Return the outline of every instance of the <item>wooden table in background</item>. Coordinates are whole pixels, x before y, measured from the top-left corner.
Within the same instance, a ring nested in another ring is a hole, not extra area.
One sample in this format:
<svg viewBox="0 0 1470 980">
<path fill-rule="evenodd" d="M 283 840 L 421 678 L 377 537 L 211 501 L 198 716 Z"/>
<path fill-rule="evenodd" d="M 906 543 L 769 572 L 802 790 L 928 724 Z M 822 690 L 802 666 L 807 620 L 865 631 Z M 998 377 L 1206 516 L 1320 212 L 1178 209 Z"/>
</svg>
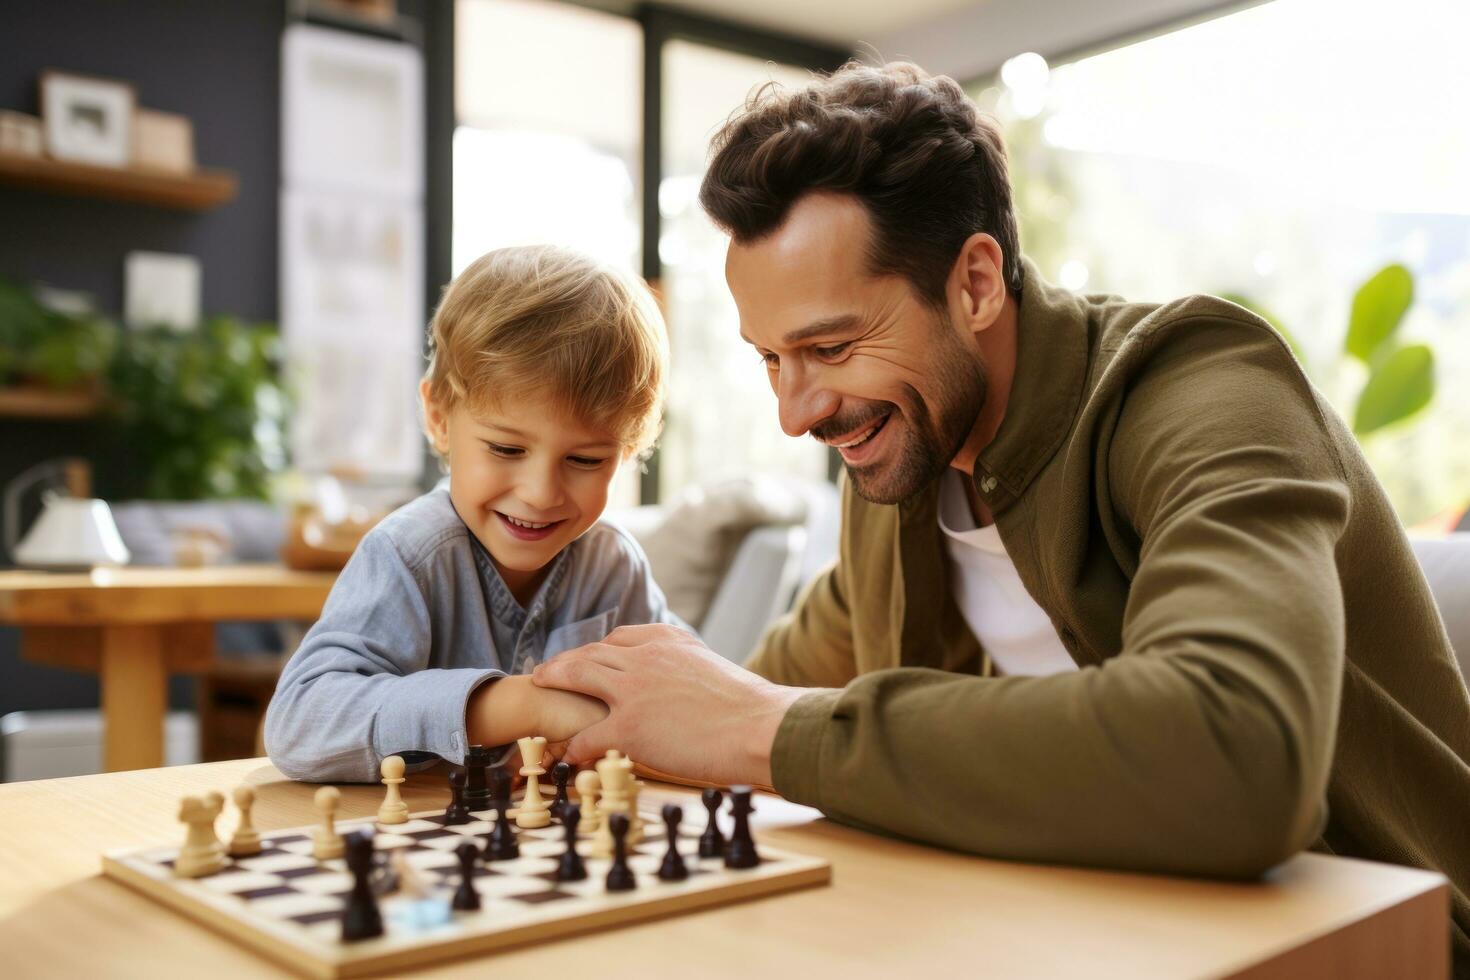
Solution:
<svg viewBox="0 0 1470 980">
<path fill-rule="evenodd" d="M 1351 980 L 1390 977 L 1445 980 L 1449 958 L 1447 884 L 1439 874 L 1316 854 L 1298 855 L 1257 883 L 1237 884 L 991 861 L 867 834 L 823 820 L 815 810 L 759 795 L 753 824 L 759 841 L 831 861 L 832 884 L 439 965 L 414 975 L 562 977 L 904 977 L 922 974 L 1038 978 L 1246 977 L 1255 980 Z M 249 784 L 255 788 L 254 824 L 264 830 L 311 824 L 315 786 L 288 782 L 262 758 L 155 770 L 0 785 L 0 943 L 7 975 L 32 977 L 131 976 L 277 977 L 283 974 L 272 962 L 100 874 L 101 853 L 183 841 L 184 827 L 176 820 L 179 796 Z M 410 809 L 434 809 L 449 802 L 443 776 L 416 775 L 403 788 Z M 368 817 L 382 800 L 381 786 L 343 786 L 340 818 Z M 703 812 L 689 790 L 652 784 L 644 799 L 682 801 L 687 812 Z M 237 817 L 230 807 L 218 828 L 227 836 Z"/>
<path fill-rule="evenodd" d="M 162 766 L 168 674 L 197 672 L 208 667 L 214 656 L 214 624 L 223 621 L 291 619 L 316 620 L 335 579 L 334 573 L 292 571 L 280 566 L 242 565 L 199 568 L 120 568 L 73 574 L 20 571 L 0 571 L 0 624 L 21 627 L 21 655 L 37 663 L 99 673 L 104 727 L 104 768 L 110 771 Z"/>
</svg>

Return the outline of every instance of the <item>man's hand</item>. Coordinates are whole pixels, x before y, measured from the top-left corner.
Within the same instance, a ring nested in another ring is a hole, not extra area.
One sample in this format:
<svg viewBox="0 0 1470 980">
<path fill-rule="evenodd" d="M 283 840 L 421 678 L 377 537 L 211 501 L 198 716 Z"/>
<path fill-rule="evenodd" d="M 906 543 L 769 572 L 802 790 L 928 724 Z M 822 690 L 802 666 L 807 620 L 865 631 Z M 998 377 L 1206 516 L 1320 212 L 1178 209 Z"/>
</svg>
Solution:
<svg viewBox="0 0 1470 980">
<path fill-rule="evenodd" d="M 588 763 L 615 747 L 640 763 L 671 774 L 720 784 L 743 783 L 771 785 L 770 751 L 783 715 L 805 690 L 777 686 L 717 655 L 690 633 L 669 625 L 621 626 L 603 640 L 561 654 L 535 668 L 531 679 L 536 686 L 577 692 L 606 703 L 610 715 L 573 737 L 563 758 L 574 764 Z"/>
</svg>

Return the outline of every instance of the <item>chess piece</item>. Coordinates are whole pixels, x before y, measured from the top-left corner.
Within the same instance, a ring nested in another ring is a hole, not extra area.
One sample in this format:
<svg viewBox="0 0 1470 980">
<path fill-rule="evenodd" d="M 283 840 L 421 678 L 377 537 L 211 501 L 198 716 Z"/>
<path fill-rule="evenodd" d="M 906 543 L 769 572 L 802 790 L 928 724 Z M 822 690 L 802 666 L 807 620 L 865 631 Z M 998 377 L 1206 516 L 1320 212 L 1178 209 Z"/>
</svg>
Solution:
<svg viewBox="0 0 1470 980">
<path fill-rule="evenodd" d="M 594 839 L 593 855 L 602 858 L 612 857 L 613 852 L 613 841 L 611 831 L 607 824 L 607 818 L 614 813 L 629 814 L 629 797 L 632 781 L 632 763 L 616 750 L 609 750 L 605 757 L 596 764 L 602 794 L 599 809 L 600 826 Z"/>
<path fill-rule="evenodd" d="M 754 811 L 751 801 L 751 788 L 747 786 L 731 786 L 731 801 L 734 824 L 731 836 L 725 850 L 725 867 L 739 869 L 752 868 L 758 865 L 760 861 L 749 826 L 748 816 Z"/>
<path fill-rule="evenodd" d="M 449 780 L 451 791 L 451 803 L 445 810 L 443 814 L 443 822 L 444 826 L 463 824 L 471 822 L 470 814 L 464 802 L 464 795 L 466 780 L 466 772 L 462 769 L 456 769 L 449 774 Z"/>
<path fill-rule="evenodd" d="M 703 791 L 701 799 L 708 813 L 707 827 L 699 840 L 699 858 L 712 858 L 724 856 L 725 841 L 718 824 L 718 813 L 723 801 L 723 795 L 718 789 L 710 788 Z"/>
<path fill-rule="evenodd" d="M 352 887 L 347 897 L 341 921 L 341 938 L 345 943 L 383 935 L 384 930 L 380 911 L 371 884 L 374 867 L 374 846 L 372 833 L 366 830 L 348 833 L 344 843 L 347 867 L 354 877 Z"/>
<path fill-rule="evenodd" d="M 481 907 L 480 897 L 474 886 L 475 864 L 479 851 L 472 842 L 466 840 L 457 847 L 455 852 L 460 864 L 461 880 L 452 900 L 452 907 L 459 911 L 478 911 Z"/>
<path fill-rule="evenodd" d="M 377 822 L 384 825 L 401 824 L 408 820 L 408 807 L 401 798 L 400 785 L 405 782 L 405 760 L 400 756 L 395 755 L 385 757 L 380 764 L 381 782 L 386 788 L 385 798 L 377 813 Z"/>
<path fill-rule="evenodd" d="M 527 829 L 543 828 L 550 824 L 549 804 L 541 794 L 538 777 L 546 772 L 541 763 L 547 740 L 541 736 L 522 738 L 518 740 L 522 763 L 520 774 L 528 779 L 516 817 L 516 822 L 519 827 Z"/>
<path fill-rule="evenodd" d="M 597 773 L 591 770 L 583 770 L 576 775 L 574 785 L 579 795 L 579 806 L 581 813 L 582 831 L 588 833 L 595 832 L 599 826 L 597 810 L 597 801 L 600 789 L 600 782 Z"/>
<path fill-rule="evenodd" d="M 630 778 L 628 788 L 628 799 L 627 810 L 630 820 L 630 827 L 628 835 L 628 845 L 633 848 L 642 843 L 644 836 L 644 821 L 639 812 L 639 796 L 644 786 L 643 782 L 631 777 L 632 763 L 629 759 L 629 766 Z"/>
<path fill-rule="evenodd" d="M 560 857 L 555 880 L 564 882 L 584 880 L 588 877 L 585 866 L 577 850 L 577 833 L 580 820 L 580 806 L 566 801 L 560 812 L 565 836 L 566 850 Z"/>
<path fill-rule="evenodd" d="M 313 855 L 318 861 L 341 857 L 344 852 L 344 843 L 342 837 L 335 831 L 334 816 L 340 800 L 340 791 L 333 786 L 323 786 L 315 793 L 314 804 L 322 822 L 312 830 L 313 844 Z"/>
<path fill-rule="evenodd" d="M 242 785 L 233 790 L 233 799 L 240 813 L 239 823 L 229 845 L 228 852 L 231 856 L 238 857 L 260 854 L 262 848 L 259 834 L 253 827 L 251 819 L 251 810 L 254 800 L 254 791 L 248 786 Z"/>
<path fill-rule="evenodd" d="M 223 806 L 223 798 L 218 792 L 209 792 L 202 797 L 188 796 L 181 800 L 178 819 L 187 825 L 186 841 L 174 862 L 174 873 L 181 877 L 202 877 L 219 871 L 224 865 L 223 849 L 215 831 L 215 822 Z"/>
<path fill-rule="evenodd" d="M 678 850 L 678 828 L 683 816 L 682 808 L 675 804 L 664 804 L 661 813 L 667 836 L 667 851 L 659 868 L 658 877 L 665 881 L 676 881 L 685 880 L 689 875 L 682 857 Z"/>
<path fill-rule="evenodd" d="M 466 809 L 472 813 L 486 811 L 492 808 L 491 794 L 487 786 L 486 777 L 490 765 L 491 749 L 482 745 L 472 745 L 466 753 L 465 762 L 467 777 L 463 798 Z"/>
<path fill-rule="evenodd" d="M 613 842 L 612 863 L 607 876 L 606 885 L 607 891 L 620 891 L 631 890 L 636 887 L 636 880 L 627 863 L 626 846 L 626 836 L 629 826 L 629 820 L 625 813 L 615 812 L 608 815 L 607 823 Z"/>
<path fill-rule="evenodd" d="M 398 881 L 398 892 L 412 900 L 418 900 L 427 897 L 430 892 L 429 887 L 423 876 L 407 858 L 408 850 L 404 848 L 396 848 L 391 851 L 390 864 Z"/>
<path fill-rule="evenodd" d="M 564 761 L 559 761 L 552 767 L 552 773 L 556 788 L 556 794 L 551 806 L 551 814 L 558 819 L 562 819 L 562 810 L 569 802 L 567 785 L 572 773 L 572 767 Z"/>
<path fill-rule="evenodd" d="M 499 860 L 511 860 L 519 857 L 519 848 L 515 830 L 509 815 L 510 776 L 503 768 L 491 769 L 492 795 L 496 812 L 494 826 L 484 846 L 484 859 L 488 862 Z"/>
</svg>

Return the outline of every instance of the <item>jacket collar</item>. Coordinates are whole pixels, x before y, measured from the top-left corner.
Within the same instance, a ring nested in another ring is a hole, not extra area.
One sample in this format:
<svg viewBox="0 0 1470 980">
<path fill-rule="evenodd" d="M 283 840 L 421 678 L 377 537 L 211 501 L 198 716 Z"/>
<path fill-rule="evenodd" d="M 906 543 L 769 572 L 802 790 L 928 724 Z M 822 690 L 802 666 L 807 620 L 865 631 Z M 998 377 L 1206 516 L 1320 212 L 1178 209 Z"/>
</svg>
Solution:
<svg viewBox="0 0 1470 980">
<path fill-rule="evenodd" d="M 1087 305 L 1083 298 L 1044 281 L 1035 263 L 1023 256 L 1023 284 L 1017 326 L 1017 356 L 1015 373 L 1004 418 L 992 442 L 980 453 L 974 472 L 975 487 L 994 514 L 1007 508 L 1023 495 L 1033 478 L 1058 451 L 1078 414 L 1085 388 L 1090 353 L 1089 346 Z"/>
</svg>

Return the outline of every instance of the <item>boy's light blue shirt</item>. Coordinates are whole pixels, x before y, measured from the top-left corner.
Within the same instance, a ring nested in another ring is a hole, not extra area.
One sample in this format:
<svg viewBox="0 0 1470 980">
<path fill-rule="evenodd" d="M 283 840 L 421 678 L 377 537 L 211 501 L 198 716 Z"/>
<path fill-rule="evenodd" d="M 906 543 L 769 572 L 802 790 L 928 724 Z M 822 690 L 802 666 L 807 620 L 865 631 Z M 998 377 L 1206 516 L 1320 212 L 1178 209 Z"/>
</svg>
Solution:
<svg viewBox="0 0 1470 980">
<path fill-rule="evenodd" d="M 314 781 L 377 781 L 380 759 L 395 753 L 423 763 L 425 752 L 460 765 L 467 747 L 465 712 L 470 693 L 487 679 L 528 671 L 544 659 L 604 637 L 619 625 L 665 622 L 688 629 L 668 608 L 641 548 L 626 531 L 600 521 L 560 553 L 527 609 L 515 601 L 484 548 L 462 521 L 442 485 L 391 514 L 365 536 L 334 585 L 322 613 L 284 669 L 265 719 L 265 744 L 273 763 L 289 778 Z"/>
</svg>

